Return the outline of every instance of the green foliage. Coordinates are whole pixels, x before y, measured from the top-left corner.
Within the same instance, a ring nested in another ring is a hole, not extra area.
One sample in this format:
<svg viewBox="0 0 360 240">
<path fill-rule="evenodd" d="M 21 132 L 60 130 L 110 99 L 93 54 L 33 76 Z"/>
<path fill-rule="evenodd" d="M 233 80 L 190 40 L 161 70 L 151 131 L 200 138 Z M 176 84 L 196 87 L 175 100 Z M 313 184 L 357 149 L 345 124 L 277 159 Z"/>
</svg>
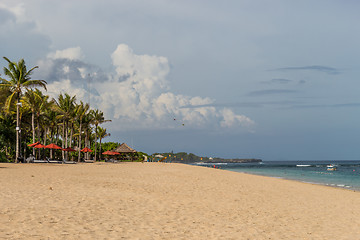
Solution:
<svg viewBox="0 0 360 240">
<path fill-rule="evenodd" d="M 201 157 L 196 155 L 192 153 L 181 152 L 177 153 L 168 152 L 166 153 L 154 153 L 152 156 L 158 155 L 159 154 L 167 158 L 164 160 L 166 161 L 185 163 L 198 162 L 203 161 L 207 161 L 210 159 L 207 157 Z"/>
<path fill-rule="evenodd" d="M 25 155 L 26 158 L 31 153 L 41 153 L 42 157 L 49 156 L 50 150 L 46 149 L 36 151 L 26 145 L 38 141 L 46 145 L 50 143 L 54 143 L 64 148 L 69 146 L 82 148 L 86 145 L 95 149 L 97 139 L 101 140 L 110 135 L 106 130 L 99 127 L 100 124 L 111 121 L 105 119 L 103 112 L 97 109 L 90 109 L 89 104 L 80 101 L 79 105 L 76 101 L 76 96 L 70 96 L 68 93 L 60 94 L 57 99 L 49 99 L 49 97 L 35 87 L 40 87 L 46 89 L 46 80 L 32 80 L 31 75 L 37 66 L 30 69 L 27 69 L 24 59 L 14 62 L 4 57 L 8 66 L 3 68 L 4 73 L 0 78 L 0 147 L 1 159 L 7 158 L 13 160 L 18 156 Z M 65 154 L 60 151 L 53 151 L 53 158 L 61 159 L 67 155 L 72 159 L 77 159 L 80 153 L 74 152 Z M 102 151 L 110 150 L 118 146 L 118 143 L 105 143 Z M 17 122 L 22 132 L 15 130 Z M 98 144 L 96 151 L 100 150 Z M 17 141 L 20 141 L 17 147 Z M 16 117 L 18 112 L 19 118 Z"/>
<path fill-rule="evenodd" d="M 120 143 L 112 142 L 106 142 L 101 144 L 102 146 L 102 152 L 114 150 L 116 148 L 120 145 Z"/>
<path fill-rule="evenodd" d="M 8 160 L 5 153 L 4 152 L 0 152 L 0 162 L 8 162 Z"/>
</svg>

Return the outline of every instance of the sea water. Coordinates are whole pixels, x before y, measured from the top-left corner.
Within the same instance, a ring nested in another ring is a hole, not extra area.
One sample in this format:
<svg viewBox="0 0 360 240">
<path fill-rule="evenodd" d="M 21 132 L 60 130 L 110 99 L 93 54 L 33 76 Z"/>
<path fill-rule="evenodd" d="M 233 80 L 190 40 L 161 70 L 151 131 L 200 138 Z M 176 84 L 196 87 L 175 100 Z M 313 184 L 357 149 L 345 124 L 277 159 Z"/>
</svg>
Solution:
<svg viewBox="0 0 360 240">
<path fill-rule="evenodd" d="M 227 163 L 197 164 L 209 167 L 214 167 L 226 170 L 234 171 L 266 176 L 295 180 L 305 182 L 349 189 L 360 191 L 360 161 L 265 161 L 260 163 Z M 337 167 L 337 171 L 328 171 L 326 166 L 333 163 Z"/>
</svg>

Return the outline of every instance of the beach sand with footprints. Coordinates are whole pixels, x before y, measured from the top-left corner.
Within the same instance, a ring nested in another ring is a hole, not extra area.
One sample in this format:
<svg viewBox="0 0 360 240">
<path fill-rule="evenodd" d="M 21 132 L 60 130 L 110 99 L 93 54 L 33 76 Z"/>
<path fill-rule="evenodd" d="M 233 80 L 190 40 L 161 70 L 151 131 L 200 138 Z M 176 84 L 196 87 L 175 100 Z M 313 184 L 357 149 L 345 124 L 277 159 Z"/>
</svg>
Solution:
<svg viewBox="0 0 360 240">
<path fill-rule="evenodd" d="M 159 163 L 88 163 L 71 165 L 61 164 L 5 164 L 0 164 L 0 239 L 360 239 L 360 192 L 267 177 L 256 176 L 217 169 L 179 164 Z"/>
</svg>

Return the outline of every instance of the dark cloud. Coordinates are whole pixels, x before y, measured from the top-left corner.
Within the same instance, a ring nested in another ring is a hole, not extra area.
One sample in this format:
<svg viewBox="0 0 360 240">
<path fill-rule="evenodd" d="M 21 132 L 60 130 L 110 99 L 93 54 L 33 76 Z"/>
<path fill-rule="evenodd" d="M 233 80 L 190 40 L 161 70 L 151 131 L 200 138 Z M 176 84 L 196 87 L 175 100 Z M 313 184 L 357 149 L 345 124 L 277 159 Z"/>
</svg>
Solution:
<svg viewBox="0 0 360 240">
<path fill-rule="evenodd" d="M 51 68 L 46 70 L 48 73 L 46 77 L 50 82 L 55 81 L 59 81 L 65 79 L 70 79 L 74 82 L 81 81 L 90 77 L 92 81 L 93 80 L 99 82 L 107 80 L 107 76 L 103 73 L 102 69 L 94 65 L 88 64 L 82 61 L 78 60 L 73 60 L 62 58 L 61 59 L 49 60 L 47 61 L 52 61 Z M 83 77 L 83 73 L 79 70 L 84 69 L 86 77 Z"/>
<path fill-rule="evenodd" d="M 281 78 L 274 78 L 276 79 L 272 79 L 267 81 L 263 81 L 262 83 L 267 84 L 287 84 L 293 82 L 293 80 Z"/>
<path fill-rule="evenodd" d="M 356 107 L 360 107 L 360 103 L 343 103 L 339 104 L 318 104 L 300 105 L 294 105 L 289 108 L 339 108 Z"/>
<path fill-rule="evenodd" d="M 32 65 L 37 60 L 43 57 L 48 52 L 51 41 L 49 37 L 45 35 L 38 31 L 35 21 L 29 21 L 25 22 L 17 21 L 16 16 L 11 12 L 5 9 L 0 8 L 0 36 L 1 56 L 5 56 L 13 61 L 17 61 L 22 58 L 23 58 Z"/>
<path fill-rule="evenodd" d="M 131 76 L 130 73 L 126 73 L 128 74 L 123 75 L 119 77 L 118 76 L 118 81 L 121 82 L 127 81 Z M 133 75 L 135 75 L 134 73 Z"/>
<path fill-rule="evenodd" d="M 223 103 L 218 103 L 199 105 L 192 105 L 181 107 L 182 108 L 194 108 L 213 107 L 217 107 L 240 108 L 260 108 L 268 106 L 272 106 L 277 108 L 286 109 L 296 109 L 319 108 L 346 108 L 353 107 L 357 108 L 360 107 L 360 103 L 351 103 L 329 104 L 304 104 L 303 102 L 299 101 L 288 101 L 284 100 L 286 101 L 277 101 L 255 102 L 245 102 Z"/>
<path fill-rule="evenodd" d="M 7 10 L 2 8 L 0 8 L 0 25 L 5 24 L 10 21 L 14 22 L 16 19 L 15 15 Z"/>
<path fill-rule="evenodd" d="M 288 106 L 298 104 L 300 104 L 300 102 L 294 101 L 267 101 L 265 102 L 244 102 L 224 103 L 218 103 L 199 105 L 192 105 L 181 107 L 184 108 L 194 108 L 213 107 L 219 107 L 238 108 L 259 108 L 267 106 Z"/>
<path fill-rule="evenodd" d="M 305 84 L 307 82 L 304 80 L 300 80 L 299 79 L 298 84 Z"/>
<path fill-rule="evenodd" d="M 292 82 L 292 80 L 279 78 L 275 78 L 277 79 L 272 79 L 271 82 L 274 83 L 286 84 Z"/>
<path fill-rule="evenodd" d="M 256 96 L 269 95 L 284 94 L 289 94 L 298 92 L 294 90 L 278 89 L 270 89 L 268 90 L 262 90 L 250 92 L 248 95 L 251 96 Z"/>
<path fill-rule="evenodd" d="M 271 71 L 303 71 L 301 70 L 317 71 L 322 72 L 333 75 L 340 74 L 340 72 L 338 69 L 331 67 L 317 65 L 313 65 L 313 66 L 294 67 L 288 67 L 272 69 Z"/>
<path fill-rule="evenodd" d="M 73 60 L 62 58 L 58 59 L 46 59 L 47 64 L 43 66 L 40 65 L 39 70 L 34 74 L 34 78 L 46 80 L 49 84 L 56 81 L 61 81 L 65 79 L 70 79 L 72 84 L 76 87 L 80 87 L 84 89 L 88 89 L 90 84 L 97 82 L 104 82 L 109 80 L 109 78 L 103 71 L 100 67 L 83 62 L 80 60 Z M 95 95 L 100 95 L 95 89 L 91 88 L 91 92 Z M 83 68 L 83 72 L 79 70 Z"/>
</svg>

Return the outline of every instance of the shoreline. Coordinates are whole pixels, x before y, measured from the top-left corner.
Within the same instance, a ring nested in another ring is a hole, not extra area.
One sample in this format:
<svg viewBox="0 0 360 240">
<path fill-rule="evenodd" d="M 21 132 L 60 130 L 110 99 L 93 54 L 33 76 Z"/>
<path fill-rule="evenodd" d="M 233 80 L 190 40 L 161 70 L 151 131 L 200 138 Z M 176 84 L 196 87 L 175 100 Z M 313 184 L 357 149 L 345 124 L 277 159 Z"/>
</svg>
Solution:
<svg viewBox="0 0 360 240">
<path fill-rule="evenodd" d="M 276 176 L 265 175 L 253 173 L 243 172 L 238 172 L 239 173 L 240 173 L 257 176 L 268 177 L 276 179 L 282 179 L 288 181 L 292 181 L 307 184 L 322 186 L 327 187 L 338 189 L 341 189 L 356 192 L 360 192 L 360 189 L 356 188 L 347 187 L 345 186 L 343 187 L 335 184 L 331 184 L 318 182 L 313 182 L 297 179 L 288 178 L 284 177 Z M 220 169 L 223 170 L 230 171 L 232 170 L 222 169 Z M 232 171 L 232 172 L 236 172 L 238 171 Z"/>
<path fill-rule="evenodd" d="M 340 189 L 344 189 L 352 191 L 360 192 L 360 186 L 359 184 L 357 185 L 352 182 L 343 183 L 343 182 L 334 183 L 332 182 L 328 182 L 325 180 L 321 180 L 312 179 L 310 176 L 308 179 L 300 178 L 296 176 L 288 175 L 284 176 L 273 174 L 269 173 L 268 175 L 266 172 L 262 173 L 253 172 L 244 170 L 241 169 L 243 168 L 231 168 L 217 167 L 223 170 L 225 170 L 233 172 L 243 173 L 257 176 L 261 176 L 274 178 L 288 180 L 293 181 L 318 185 L 336 188 Z M 213 164 L 191 164 L 190 165 L 213 168 Z M 218 164 L 214 164 L 214 166 L 218 166 L 227 165 L 226 163 L 216 163 Z M 315 164 L 314 161 L 308 161 L 312 163 L 313 164 L 311 165 L 317 165 L 317 164 L 322 161 L 316 161 L 317 163 Z M 324 162 L 320 164 L 328 164 L 328 161 L 323 161 Z M 344 162 L 339 164 L 343 164 L 347 162 L 345 161 L 339 161 Z M 283 161 L 275 161 L 278 162 L 285 162 Z M 323 172 L 327 174 L 330 172 Z M 360 160 L 356 160 L 357 163 Z M 286 161 L 286 164 L 288 164 L 288 161 Z"/>
<path fill-rule="evenodd" d="M 62 164 L 6 164 L 0 164 L 0 238 L 11 239 L 40 239 L 44 238 L 85 239 L 225 239 L 357 239 L 360 233 L 360 193 L 336 188 L 249 174 L 175 163 L 96 163 L 90 164 L 86 163 L 70 165 Z"/>
</svg>

